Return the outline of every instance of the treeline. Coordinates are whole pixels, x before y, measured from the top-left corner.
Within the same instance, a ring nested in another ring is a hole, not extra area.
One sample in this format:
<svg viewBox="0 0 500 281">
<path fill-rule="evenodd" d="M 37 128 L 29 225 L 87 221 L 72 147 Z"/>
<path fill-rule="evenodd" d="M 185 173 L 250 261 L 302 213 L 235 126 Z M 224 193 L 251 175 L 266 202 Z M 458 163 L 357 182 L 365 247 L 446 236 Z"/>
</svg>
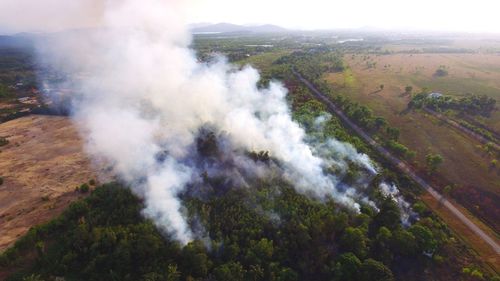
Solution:
<svg viewBox="0 0 500 281">
<path fill-rule="evenodd" d="M 27 83 L 35 83 L 35 75 L 34 56 L 33 51 L 29 49 L 19 48 L 10 48 L 0 47 L 0 84 L 5 84 L 3 85 L 9 86 L 18 82 L 21 80 L 26 80 Z"/>
<path fill-rule="evenodd" d="M 438 111 L 453 110 L 473 115 L 480 115 L 486 117 L 491 116 L 492 112 L 496 110 L 496 100 L 485 95 L 480 95 L 468 94 L 462 97 L 455 97 L 447 95 L 442 95 L 438 96 L 430 94 L 425 90 L 420 93 L 414 95 L 408 105 L 409 108 L 421 108 L 426 107 Z"/>
<path fill-rule="evenodd" d="M 342 72 L 345 68 L 341 54 L 327 50 L 324 51 L 312 49 L 309 51 L 297 51 L 287 56 L 284 56 L 274 62 L 274 64 L 283 65 L 291 65 L 299 72 L 303 74 L 306 79 L 314 81 L 320 78 L 325 72 Z"/>
<path fill-rule="evenodd" d="M 483 128 L 479 127 L 476 126 L 464 120 L 461 119 L 457 121 L 460 125 L 472 131 L 477 134 L 481 135 L 482 136 L 488 140 L 494 142 L 498 141 L 497 140 L 493 133 Z"/>
<path fill-rule="evenodd" d="M 380 209 L 377 213 L 371 208 L 363 206 L 361 214 L 354 214 L 338 206 L 330 200 L 322 203 L 297 193 L 285 182 L 263 182 L 254 189 L 232 189 L 223 194 L 206 198 L 185 197 L 185 205 L 189 211 L 191 224 L 201 224 L 206 236 L 194 241 L 183 247 L 166 235 L 159 232 L 152 223 L 141 216 L 142 202 L 127 189 L 117 184 L 108 184 L 97 188 L 88 198 L 75 202 L 58 218 L 46 224 L 33 228 L 12 247 L 0 256 L 1 267 L 20 269 L 6 280 L 54 280 L 61 277 L 65 280 L 214 280 L 225 281 L 250 280 L 371 280 L 375 281 L 394 280 L 395 271 L 398 275 L 404 275 L 404 265 L 411 265 L 416 270 L 444 265 L 456 268 L 456 264 L 448 263 L 446 252 L 450 243 L 448 229 L 428 216 L 429 212 L 421 209 L 422 220 L 408 228 L 402 227 L 400 220 L 400 209 L 392 199 L 375 194 Z M 400 280 L 412 280 L 411 276 Z"/>
<path fill-rule="evenodd" d="M 331 97 L 331 99 L 347 116 L 359 126 L 363 128 L 379 139 L 388 148 L 401 157 L 411 160 L 415 158 L 416 153 L 399 142 L 400 129 L 389 126 L 386 119 L 380 116 L 375 116 L 372 110 L 368 107 L 352 101 L 346 96 L 334 93 L 329 85 L 322 78 L 324 74 L 333 68 L 338 71 L 342 71 L 346 68 L 343 63 L 341 53 L 335 53 L 331 55 L 332 60 L 326 61 L 325 54 L 317 53 L 295 52 L 289 56 L 285 56 L 275 62 L 275 64 L 282 65 L 287 65 L 290 69 L 292 67 L 308 80 L 313 83 L 318 90 Z"/>
<path fill-rule="evenodd" d="M 332 100 L 340 107 L 345 114 L 359 126 L 363 128 L 379 139 L 385 146 L 401 157 L 411 160 L 416 156 L 416 153 L 399 142 L 400 130 L 397 128 L 389 126 L 385 118 L 373 114 L 372 110 L 365 106 L 354 103 L 344 96 L 336 95 Z"/>
<path fill-rule="evenodd" d="M 357 136 L 346 131 L 339 119 L 332 116 L 328 120 L 320 132 L 313 130 L 317 118 L 327 113 L 327 107 L 322 103 L 314 99 L 308 88 L 294 78 L 293 73 L 288 73 L 286 86 L 290 92 L 288 96 L 289 102 L 292 106 L 293 118 L 301 124 L 308 134 L 322 134 L 322 138 L 334 138 L 340 141 L 352 144 L 359 152 L 368 153 L 370 148 Z"/>
</svg>

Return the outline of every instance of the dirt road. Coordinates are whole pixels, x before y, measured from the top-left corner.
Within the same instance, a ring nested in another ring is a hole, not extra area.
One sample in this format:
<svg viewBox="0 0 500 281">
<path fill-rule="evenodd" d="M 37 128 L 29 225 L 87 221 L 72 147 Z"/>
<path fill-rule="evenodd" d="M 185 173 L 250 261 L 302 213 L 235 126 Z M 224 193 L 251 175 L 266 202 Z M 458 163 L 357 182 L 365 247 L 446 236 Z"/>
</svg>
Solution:
<svg viewBox="0 0 500 281">
<path fill-rule="evenodd" d="M 439 201 L 464 224 L 495 251 L 497 255 L 500 255 L 500 246 L 496 239 L 491 237 L 487 234 L 469 219 L 449 201 L 440 194 L 423 179 L 412 171 L 408 165 L 401 160 L 392 155 L 390 152 L 379 144 L 359 127 L 355 124 L 325 95 L 319 91 L 308 81 L 295 71 L 293 71 L 297 78 L 307 86 L 316 97 L 328 107 L 330 111 L 337 115 L 340 119 L 368 143 L 401 171 L 408 175 L 409 177 L 420 185 L 436 199 Z"/>
</svg>

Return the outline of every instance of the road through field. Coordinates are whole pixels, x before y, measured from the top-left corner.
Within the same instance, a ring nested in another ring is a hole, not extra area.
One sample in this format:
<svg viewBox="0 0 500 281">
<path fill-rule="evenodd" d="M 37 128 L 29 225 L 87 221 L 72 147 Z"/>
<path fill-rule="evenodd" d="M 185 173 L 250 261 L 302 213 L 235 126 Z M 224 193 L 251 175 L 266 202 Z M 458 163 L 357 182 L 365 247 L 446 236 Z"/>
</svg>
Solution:
<svg viewBox="0 0 500 281">
<path fill-rule="evenodd" d="M 310 89 L 312 93 L 346 124 L 361 137 L 389 161 L 401 171 L 408 175 L 413 180 L 423 187 L 434 198 L 440 202 L 458 219 L 464 224 L 481 239 L 489 245 L 490 245 L 497 255 L 500 255 L 500 246 L 497 241 L 486 233 L 469 219 L 449 201 L 435 190 L 432 186 L 414 172 L 410 168 L 405 162 L 394 156 L 386 149 L 379 144 L 359 127 L 355 124 L 325 95 L 318 90 L 307 80 L 297 72 L 293 70 L 294 73 L 298 79 Z"/>
</svg>

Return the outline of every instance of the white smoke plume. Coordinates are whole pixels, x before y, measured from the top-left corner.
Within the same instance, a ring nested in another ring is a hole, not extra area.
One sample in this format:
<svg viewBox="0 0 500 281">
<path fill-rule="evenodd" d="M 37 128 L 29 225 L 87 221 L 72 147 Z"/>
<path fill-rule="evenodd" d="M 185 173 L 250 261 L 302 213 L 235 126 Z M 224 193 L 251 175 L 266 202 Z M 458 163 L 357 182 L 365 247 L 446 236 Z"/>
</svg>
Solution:
<svg viewBox="0 0 500 281">
<path fill-rule="evenodd" d="M 379 186 L 380 191 L 384 196 L 392 198 L 396 202 L 399 207 L 401 211 L 401 221 L 404 226 L 409 226 L 411 222 L 410 223 L 410 219 L 418 217 L 416 213 L 412 210 L 410 205 L 403 197 L 399 190 L 395 184 L 389 184 L 385 182 L 381 182 Z"/>
<path fill-rule="evenodd" d="M 348 143 L 344 143 L 332 138 L 317 138 L 312 134 L 307 137 L 307 142 L 313 146 L 314 151 L 324 159 L 332 158 L 333 159 L 343 159 L 351 161 L 356 164 L 365 169 L 372 174 L 377 174 L 377 169 L 367 154 L 358 153 L 352 145 Z M 314 131 L 322 133 L 325 129 L 326 123 L 331 120 L 332 116 L 328 113 L 324 113 L 314 120 Z"/>
<path fill-rule="evenodd" d="M 185 211 L 178 196 L 189 183 L 199 181 L 203 171 L 190 160 L 197 135 L 207 124 L 226 134 L 232 148 L 242 151 L 270 151 L 271 156 L 279 162 L 285 177 L 301 192 L 320 198 L 328 196 L 355 210 L 359 208 L 358 199 L 362 198 L 354 188 L 337 188 L 340 180 L 331 174 L 325 173 L 325 169 L 345 158 L 357 163 L 374 173 L 375 169 L 366 155 L 358 154 L 353 147 L 333 140 L 315 147 L 309 145 L 304 131 L 292 118 L 285 97 L 288 91 L 278 83 L 271 83 L 267 89 L 258 89 L 259 73 L 250 67 L 237 69 L 222 59 L 209 64 L 198 63 L 189 47 L 191 36 L 176 12 L 178 3 L 166 0 L 125 0 L 109 2 L 103 13 L 105 29 L 95 31 L 92 35 L 68 34 L 61 39 L 49 39 L 50 46 L 41 52 L 50 64 L 64 70 L 72 81 L 71 86 L 79 91 L 74 103 L 73 116 L 87 140 L 87 149 L 90 154 L 107 160 L 122 179 L 130 183 L 135 193 L 144 198 L 146 207 L 144 214 L 153 219 L 158 226 L 184 244 L 194 238 L 185 217 Z M 237 158 L 237 166 L 244 167 L 253 165 Z M 263 174 L 257 163 L 251 173 Z"/>
</svg>

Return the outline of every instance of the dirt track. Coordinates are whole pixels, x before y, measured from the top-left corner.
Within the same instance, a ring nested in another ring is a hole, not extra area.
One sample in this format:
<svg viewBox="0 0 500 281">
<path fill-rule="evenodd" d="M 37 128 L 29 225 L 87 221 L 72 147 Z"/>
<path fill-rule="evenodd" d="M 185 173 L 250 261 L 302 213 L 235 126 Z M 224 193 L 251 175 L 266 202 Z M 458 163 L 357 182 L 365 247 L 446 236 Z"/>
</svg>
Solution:
<svg viewBox="0 0 500 281">
<path fill-rule="evenodd" d="M 477 237 L 487 243 L 497 255 L 500 255 L 500 246 L 496 238 L 492 238 L 469 219 L 449 201 L 441 195 L 424 180 L 413 172 L 407 164 L 395 157 L 387 150 L 380 145 L 359 127 L 347 118 L 345 114 L 322 93 L 317 90 L 310 82 L 305 79 L 298 73 L 294 71 L 294 73 L 312 92 L 319 100 L 323 103 L 346 124 L 382 155 L 387 159 L 421 186 L 432 195 L 432 197 L 439 201 L 464 224 L 477 235 Z"/>
</svg>

